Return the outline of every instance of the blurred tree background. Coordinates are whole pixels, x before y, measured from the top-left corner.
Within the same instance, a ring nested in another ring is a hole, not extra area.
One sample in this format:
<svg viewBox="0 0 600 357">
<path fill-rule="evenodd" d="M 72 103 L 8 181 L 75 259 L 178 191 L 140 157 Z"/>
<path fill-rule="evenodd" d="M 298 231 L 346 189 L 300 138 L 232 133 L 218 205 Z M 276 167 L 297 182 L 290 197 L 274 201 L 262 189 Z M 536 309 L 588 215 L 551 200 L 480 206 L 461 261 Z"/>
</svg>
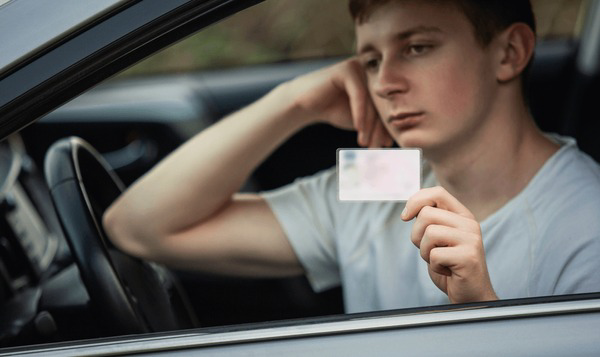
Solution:
<svg viewBox="0 0 600 357">
<path fill-rule="evenodd" d="M 267 0 L 208 28 L 158 53 L 123 72 L 120 76 L 124 76 L 187 72 L 210 68 L 222 68 L 243 65 L 348 55 L 352 53 L 354 41 L 353 25 L 347 10 L 347 0 Z M 538 34 L 541 39 L 561 37 L 578 37 L 581 22 L 588 0 L 532 0 L 537 19 Z"/>
</svg>

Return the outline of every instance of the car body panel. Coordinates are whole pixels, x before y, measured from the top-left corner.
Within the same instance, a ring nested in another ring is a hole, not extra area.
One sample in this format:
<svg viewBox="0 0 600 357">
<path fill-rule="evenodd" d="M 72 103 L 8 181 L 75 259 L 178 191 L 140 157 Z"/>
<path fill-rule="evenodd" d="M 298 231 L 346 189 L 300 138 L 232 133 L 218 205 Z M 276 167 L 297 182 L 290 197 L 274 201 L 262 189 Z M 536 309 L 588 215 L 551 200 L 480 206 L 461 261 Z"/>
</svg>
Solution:
<svg viewBox="0 0 600 357">
<path fill-rule="evenodd" d="M 338 321 L 301 320 L 286 326 L 270 327 L 242 326 L 229 329 L 188 331 L 182 333 L 139 337 L 105 341 L 92 341 L 71 346 L 42 346 L 22 353 L 18 350 L 8 351 L 12 355 L 26 355 L 31 352 L 39 356 L 90 356 L 108 354 L 115 355 L 179 355 L 244 356 L 253 355 L 270 356 L 293 355 L 362 356 L 372 354 L 380 356 L 412 355 L 429 356 L 462 356 L 466 355 L 509 356 L 595 356 L 600 350 L 600 339 L 589 338 L 591 334 L 600 330 L 600 299 L 596 298 L 591 300 L 551 302 L 533 305 L 511 305 L 491 307 L 465 307 L 461 309 L 439 310 L 424 314 L 395 312 L 349 315 Z"/>
</svg>

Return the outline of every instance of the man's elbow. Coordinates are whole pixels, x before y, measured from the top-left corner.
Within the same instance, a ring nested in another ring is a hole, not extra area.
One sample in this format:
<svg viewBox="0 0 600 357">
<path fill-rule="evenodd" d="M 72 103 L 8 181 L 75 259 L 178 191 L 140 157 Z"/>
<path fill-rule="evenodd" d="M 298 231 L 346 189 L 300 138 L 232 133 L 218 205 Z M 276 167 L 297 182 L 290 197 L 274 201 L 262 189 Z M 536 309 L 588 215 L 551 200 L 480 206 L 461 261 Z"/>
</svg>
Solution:
<svg viewBox="0 0 600 357">
<path fill-rule="evenodd" d="M 104 212 L 102 219 L 102 224 L 108 239 L 120 250 L 132 255 L 142 258 L 149 258 L 150 253 L 148 250 L 148 245 L 143 242 L 143 234 L 137 232 L 135 220 L 120 207 L 113 204 Z"/>
</svg>

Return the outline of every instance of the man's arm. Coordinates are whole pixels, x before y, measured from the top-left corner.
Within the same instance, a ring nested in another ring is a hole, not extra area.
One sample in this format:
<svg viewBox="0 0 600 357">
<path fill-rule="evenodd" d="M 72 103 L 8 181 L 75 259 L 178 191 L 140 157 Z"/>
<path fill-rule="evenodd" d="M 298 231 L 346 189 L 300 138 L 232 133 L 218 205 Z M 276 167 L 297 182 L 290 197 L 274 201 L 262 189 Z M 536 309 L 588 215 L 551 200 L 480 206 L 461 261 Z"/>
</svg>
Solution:
<svg viewBox="0 0 600 357">
<path fill-rule="evenodd" d="M 112 241 L 120 248 L 134 255 L 162 262 L 171 266 L 239 275 L 279 276 L 300 274 L 302 269 L 281 227 L 265 202 L 258 195 L 240 195 L 236 193 L 252 172 L 272 151 L 298 130 L 317 121 L 323 121 L 342 128 L 358 128 L 360 144 L 367 146 L 388 145 L 392 142 L 376 114 L 364 83 L 363 72 L 356 60 L 352 59 L 307 75 L 281 85 L 256 102 L 205 130 L 183 145 L 128 189 L 105 213 L 103 223 Z"/>
</svg>

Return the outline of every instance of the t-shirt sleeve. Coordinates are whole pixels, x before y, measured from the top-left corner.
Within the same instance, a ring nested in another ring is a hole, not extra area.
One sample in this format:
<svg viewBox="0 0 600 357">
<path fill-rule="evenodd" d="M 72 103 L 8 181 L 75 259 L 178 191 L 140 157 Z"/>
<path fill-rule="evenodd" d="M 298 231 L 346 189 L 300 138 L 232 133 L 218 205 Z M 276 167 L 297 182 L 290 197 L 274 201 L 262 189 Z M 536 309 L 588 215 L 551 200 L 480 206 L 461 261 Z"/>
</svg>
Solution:
<svg viewBox="0 0 600 357">
<path fill-rule="evenodd" d="M 266 201 L 276 216 L 300 261 L 304 268 L 307 277 L 313 289 L 318 292 L 340 285 L 340 277 L 335 236 L 333 213 L 331 207 L 336 197 L 336 176 L 335 167 L 317 174 L 311 177 L 298 179 L 294 183 L 272 191 L 260 193 Z"/>
</svg>

